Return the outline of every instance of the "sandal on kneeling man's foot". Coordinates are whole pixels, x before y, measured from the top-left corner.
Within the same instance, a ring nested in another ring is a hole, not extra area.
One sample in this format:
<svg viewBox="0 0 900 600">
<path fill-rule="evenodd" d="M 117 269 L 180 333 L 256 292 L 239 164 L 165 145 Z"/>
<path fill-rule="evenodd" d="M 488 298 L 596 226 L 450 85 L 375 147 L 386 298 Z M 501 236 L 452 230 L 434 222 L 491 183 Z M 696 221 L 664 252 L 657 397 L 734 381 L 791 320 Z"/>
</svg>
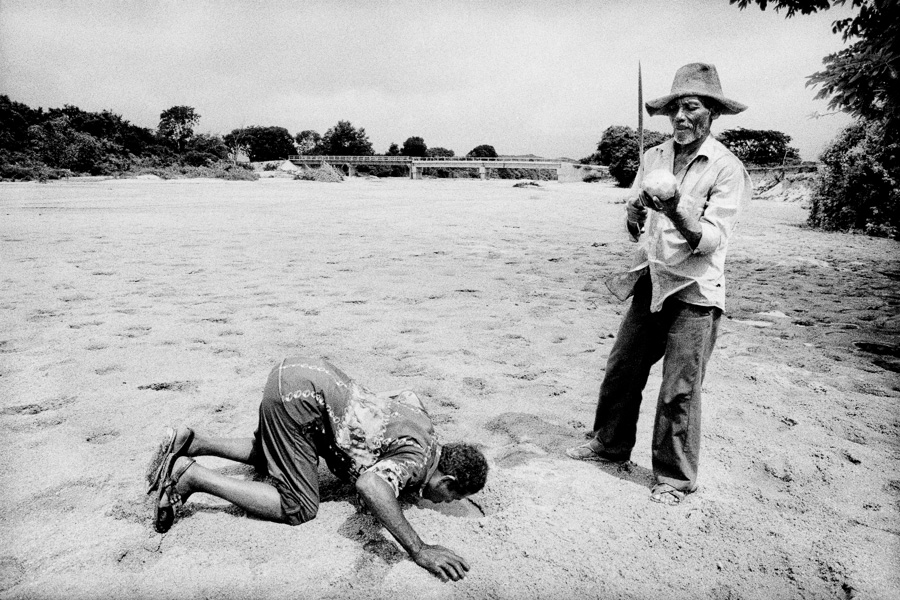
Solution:
<svg viewBox="0 0 900 600">
<path fill-rule="evenodd" d="M 190 494 L 181 494 L 177 491 L 176 486 L 179 480 L 190 467 L 195 464 L 194 459 L 187 457 L 180 457 L 178 460 L 166 460 L 165 482 L 160 486 L 155 508 L 154 521 L 154 527 L 158 533 L 166 533 L 175 522 L 175 512 L 178 507 L 182 506 Z M 181 460 L 180 466 L 172 471 L 177 461 Z M 174 458 L 170 455 L 170 459 Z"/>
<path fill-rule="evenodd" d="M 148 484 L 147 494 L 158 489 L 164 480 L 164 474 L 166 470 L 166 461 L 171 456 L 171 461 L 184 454 L 190 446 L 195 435 L 191 428 L 183 427 L 176 429 L 172 427 L 167 427 L 163 438 L 160 442 L 148 466 L 146 476 Z"/>
</svg>

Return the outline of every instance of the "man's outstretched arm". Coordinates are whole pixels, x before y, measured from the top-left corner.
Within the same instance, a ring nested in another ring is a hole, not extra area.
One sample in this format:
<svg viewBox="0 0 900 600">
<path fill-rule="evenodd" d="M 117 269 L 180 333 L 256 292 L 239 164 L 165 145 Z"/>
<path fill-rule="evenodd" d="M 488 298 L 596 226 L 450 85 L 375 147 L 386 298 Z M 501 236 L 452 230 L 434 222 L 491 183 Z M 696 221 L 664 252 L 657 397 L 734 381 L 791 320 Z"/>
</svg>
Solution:
<svg viewBox="0 0 900 600">
<path fill-rule="evenodd" d="M 464 577 L 469 568 L 467 562 L 452 551 L 442 546 L 425 544 L 405 518 L 391 486 L 375 473 L 367 472 L 361 475 L 356 483 L 356 489 L 372 512 L 418 565 L 426 569 L 444 581 L 450 580 L 457 581 Z"/>
</svg>

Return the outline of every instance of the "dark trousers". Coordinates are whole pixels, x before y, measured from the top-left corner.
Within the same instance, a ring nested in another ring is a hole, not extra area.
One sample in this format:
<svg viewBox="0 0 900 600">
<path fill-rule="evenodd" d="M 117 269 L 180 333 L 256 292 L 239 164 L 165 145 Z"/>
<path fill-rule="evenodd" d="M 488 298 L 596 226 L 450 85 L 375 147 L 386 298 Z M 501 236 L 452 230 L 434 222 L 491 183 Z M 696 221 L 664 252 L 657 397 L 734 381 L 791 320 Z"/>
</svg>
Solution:
<svg viewBox="0 0 900 600">
<path fill-rule="evenodd" d="M 281 504 L 288 524 L 297 525 L 315 518 L 319 506 L 318 453 L 316 440 L 322 420 L 315 399 L 316 383 L 305 379 L 281 382 L 280 367 L 275 367 L 270 373 L 259 409 L 259 421 L 254 437 L 253 453 L 251 459 L 259 472 L 270 477 L 281 498 Z M 309 393 L 285 402 L 282 395 L 282 382 L 292 392 L 305 391 Z"/>
<path fill-rule="evenodd" d="M 642 393 L 652 366 L 664 356 L 662 380 L 658 399 L 652 445 L 652 467 L 658 482 L 668 484 L 679 490 L 690 491 L 696 488 L 701 436 L 701 389 L 707 363 L 714 347 L 721 312 L 718 308 L 693 305 L 669 298 L 659 313 L 651 313 L 649 309 L 651 296 L 649 276 L 645 275 L 638 282 L 631 305 L 623 319 L 618 335 L 608 359 L 606 372 L 600 391 L 594 426 L 595 435 L 604 455 L 616 459 L 629 459 L 634 445 Z"/>
</svg>

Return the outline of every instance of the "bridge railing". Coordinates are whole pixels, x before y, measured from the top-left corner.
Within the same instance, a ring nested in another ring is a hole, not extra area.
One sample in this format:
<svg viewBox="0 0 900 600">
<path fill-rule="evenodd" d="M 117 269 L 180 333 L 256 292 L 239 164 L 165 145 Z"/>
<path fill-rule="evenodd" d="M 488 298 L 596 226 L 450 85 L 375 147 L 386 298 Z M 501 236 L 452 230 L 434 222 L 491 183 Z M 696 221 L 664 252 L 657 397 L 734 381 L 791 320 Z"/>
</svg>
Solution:
<svg viewBox="0 0 900 600">
<path fill-rule="evenodd" d="M 358 162 L 384 163 L 401 164 L 415 162 L 443 162 L 450 161 L 484 163 L 508 163 L 512 162 L 521 163 L 552 163 L 567 162 L 552 159 L 525 157 L 521 158 L 513 157 L 492 157 L 488 158 L 461 156 L 457 157 L 420 157 L 398 156 L 368 155 L 290 155 L 287 160 L 302 162 L 333 162 L 337 163 Z"/>
<path fill-rule="evenodd" d="M 289 161 L 312 162 L 377 162 L 392 163 L 396 164 L 401 163 L 407 163 L 412 161 L 412 157 L 400 156 L 359 155 L 291 155 L 287 157 Z"/>
<path fill-rule="evenodd" d="M 555 163 L 561 161 L 550 159 L 526 157 L 528 158 L 508 157 L 484 157 L 486 158 L 464 156 L 460 157 L 416 157 L 414 161 L 460 161 L 483 162 L 524 162 L 547 163 Z"/>
</svg>

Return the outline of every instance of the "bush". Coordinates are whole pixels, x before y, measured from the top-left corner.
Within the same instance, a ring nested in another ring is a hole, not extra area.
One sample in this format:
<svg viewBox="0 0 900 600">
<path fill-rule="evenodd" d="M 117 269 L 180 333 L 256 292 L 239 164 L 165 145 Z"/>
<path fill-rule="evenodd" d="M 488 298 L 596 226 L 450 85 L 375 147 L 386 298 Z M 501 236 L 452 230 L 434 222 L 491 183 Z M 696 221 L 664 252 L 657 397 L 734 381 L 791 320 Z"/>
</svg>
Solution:
<svg viewBox="0 0 900 600">
<path fill-rule="evenodd" d="M 130 172 L 131 175 L 154 175 L 163 179 L 213 178 L 236 181 L 255 181 L 259 179 L 259 175 L 248 166 L 240 164 L 235 164 L 225 161 L 221 161 L 209 166 L 174 165 L 161 167 L 150 166 L 140 167 Z"/>
<path fill-rule="evenodd" d="M 609 181 L 610 177 L 607 173 L 599 172 L 592 171 L 583 177 L 583 182 L 589 183 L 602 182 Z"/>
<path fill-rule="evenodd" d="M 884 123 L 880 121 L 861 121 L 846 128 L 831 144 L 820 157 L 824 167 L 813 194 L 808 222 L 812 226 L 828 230 L 860 232 L 879 237 L 890 237 L 900 240 L 900 142 L 886 137 Z"/>
<path fill-rule="evenodd" d="M 199 151 L 189 150 L 183 155 L 181 160 L 185 165 L 194 167 L 209 166 L 212 162 L 216 160 L 216 156 Z"/>
<path fill-rule="evenodd" d="M 326 182 L 342 182 L 344 178 L 342 174 L 328 163 L 324 163 L 320 167 L 316 168 L 303 167 L 300 171 L 295 174 L 294 179 L 299 180 Z"/>
<path fill-rule="evenodd" d="M 45 182 L 49 180 L 54 180 L 73 175 L 70 171 L 63 169 L 52 169 L 41 163 L 29 165 L 13 164 L 6 163 L 0 165 L 0 181 L 32 181 Z"/>
<path fill-rule="evenodd" d="M 556 169 L 538 169 L 516 168 L 504 168 L 492 169 L 488 169 L 490 178 L 509 179 L 518 179 L 541 180 L 545 181 L 550 180 L 554 180 L 557 176 Z"/>
<path fill-rule="evenodd" d="M 0 181 L 35 181 L 44 182 L 74 175 L 70 170 L 53 168 L 49 167 L 29 153 L 21 152 L 10 152 L 4 149 L 0 149 Z"/>
</svg>

